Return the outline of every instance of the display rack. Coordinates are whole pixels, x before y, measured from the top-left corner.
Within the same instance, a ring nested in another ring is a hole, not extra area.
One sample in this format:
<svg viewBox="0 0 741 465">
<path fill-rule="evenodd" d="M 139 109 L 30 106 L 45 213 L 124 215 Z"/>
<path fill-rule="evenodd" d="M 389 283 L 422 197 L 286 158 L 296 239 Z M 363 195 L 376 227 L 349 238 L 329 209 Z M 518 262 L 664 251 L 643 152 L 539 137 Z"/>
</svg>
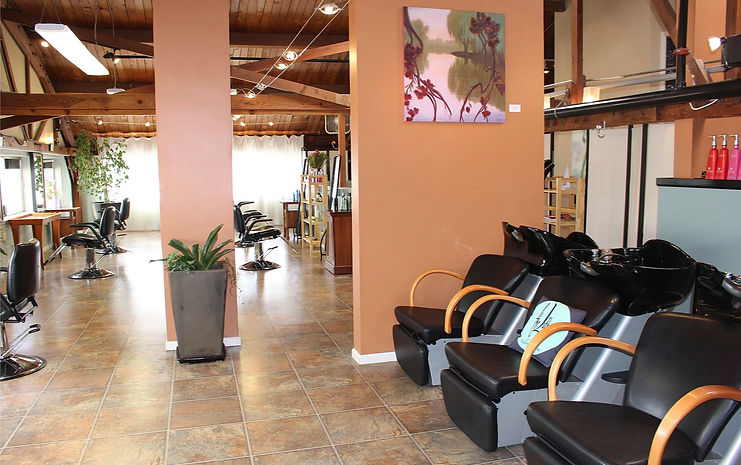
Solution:
<svg viewBox="0 0 741 465">
<path fill-rule="evenodd" d="M 308 175 L 301 175 L 301 200 L 300 205 L 301 231 L 302 245 L 305 241 L 309 246 L 310 253 L 315 248 L 320 246 L 321 237 L 326 229 L 326 212 L 328 212 L 328 176 L 324 174 L 310 174 Z"/>
<path fill-rule="evenodd" d="M 545 179 L 545 204 L 544 221 L 545 229 L 555 234 L 563 237 L 567 234 L 574 231 L 584 232 L 584 214 L 585 178 L 578 178 L 550 177 Z"/>
</svg>

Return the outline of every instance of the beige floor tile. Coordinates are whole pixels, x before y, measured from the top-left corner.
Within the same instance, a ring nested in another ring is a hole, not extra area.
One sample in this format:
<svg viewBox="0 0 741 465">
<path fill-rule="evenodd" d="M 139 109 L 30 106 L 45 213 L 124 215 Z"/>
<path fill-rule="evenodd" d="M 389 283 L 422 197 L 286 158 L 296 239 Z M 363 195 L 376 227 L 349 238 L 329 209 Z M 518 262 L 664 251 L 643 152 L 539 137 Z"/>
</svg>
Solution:
<svg viewBox="0 0 741 465">
<path fill-rule="evenodd" d="M 75 465 L 78 463 L 85 441 L 71 441 L 69 442 L 62 442 L 40 445 L 35 445 L 7 448 L 5 448 L 0 456 L 0 464 L 15 465 L 36 465 L 43 464 L 66 465 Z"/>
<path fill-rule="evenodd" d="M 87 438 L 96 416 L 96 412 L 92 410 L 79 412 L 73 415 L 65 413 L 42 415 L 28 415 L 23 421 L 9 442 L 8 446 L 15 446 L 81 439 Z"/>
<path fill-rule="evenodd" d="M 515 445 L 507 446 L 507 448 L 514 456 L 519 457 L 524 457 L 524 450 L 522 444 L 517 444 L 519 445 Z"/>
<path fill-rule="evenodd" d="M 166 439 L 167 435 L 164 431 L 159 433 L 141 434 L 107 438 L 92 439 L 87 446 L 82 462 L 83 465 L 159 465 L 164 464 L 165 458 Z"/>
<path fill-rule="evenodd" d="M 242 421 L 242 414 L 240 409 L 239 400 L 237 397 L 181 402 L 176 402 L 172 404 L 170 427 L 172 429 L 231 423 Z"/>
<path fill-rule="evenodd" d="M 410 404 L 391 406 L 390 408 L 407 430 L 411 433 L 439 430 L 453 427 L 454 424 L 448 415 L 443 400 L 437 399 L 438 400 L 424 401 Z"/>
<path fill-rule="evenodd" d="M 317 416 L 310 416 L 261 421 L 248 423 L 247 427 L 252 449 L 254 454 L 263 454 L 307 448 L 318 447 L 329 445 L 329 440 L 321 425 Z"/>
<path fill-rule="evenodd" d="M 428 465 L 431 463 L 409 437 L 405 437 L 384 440 L 337 446 L 337 450 L 345 465 L 365 465 L 372 464 L 395 465 Z"/>
<path fill-rule="evenodd" d="M 19 378 L 3 381 L 0 385 L 0 400 L 6 396 L 22 393 L 28 393 L 41 392 L 53 375 L 53 370 L 48 370 L 46 366 L 40 371 Z"/>
<path fill-rule="evenodd" d="M 475 463 L 480 463 L 513 458 L 513 454 L 505 448 L 501 447 L 495 451 L 490 453 L 485 452 L 473 443 L 466 435 L 456 428 L 434 432 L 416 434 L 414 437 L 422 449 L 430 458 L 434 464 L 457 465 L 465 465 Z"/>
<path fill-rule="evenodd" d="M 397 379 L 407 379 L 408 377 L 399 364 L 395 362 L 389 362 L 373 364 L 363 365 L 358 366 L 358 369 L 369 382 L 376 382 Z"/>
<path fill-rule="evenodd" d="M 313 414 L 314 410 L 311 405 L 307 396 L 304 391 L 287 391 L 283 392 L 275 392 L 252 395 L 242 397 L 242 407 L 244 414 L 245 421 L 253 421 L 305 415 Z"/>
<path fill-rule="evenodd" d="M 191 462 L 248 456 L 248 445 L 243 422 L 170 431 L 168 446 L 168 458 L 166 462 L 170 465 Z"/>
<path fill-rule="evenodd" d="M 352 320 L 334 320 L 330 321 L 326 321 L 320 323 L 327 333 L 341 333 L 345 332 L 352 331 L 353 327 L 353 323 Z"/>
<path fill-rule="evenodd" d="M 385 407 L 341 412 L 321 415 L 320 417 L 334 443 L 338 444 L 388 438 L 400 436 L 405 434 L 403 429 Z"/>
<path fill-rule="evenodd" d="M 299 464 L 304 465 L 342 465 L 333 449 L 329 448 L 320 448 L 300 451 L 266 455 L 255 457 L 255 465 L 295 465 Z"/>
<path fill-rule="evenodd" d="M 319 413 L 327 413 L 364 408 L 382 406 L 383 404 L 381 400 L 367 384 L 356 384 L 308 390 L 308 393 Z"/>
<path fill-rule="evenodd" d="M 255 373 L 290 370 L 292 367 L 286 355 L 281 352 L 258 352 L 248 354 L 242 353 L 233 359 L 236 373 Z"/>
<path fill-rule="evenodd" d="M 272 392 L 278 392 L 300 390 L 302 387 L 300 382 L 294 371 L 290 371 L 255 373 L 241 373 L 237 375 L 237 381 L 241 395 L 251 395 Z"/>
<path fill-rule="evenodd" d="M 95 425 L 92 437 L 102 437 L 138 433 L 147 433 L 167 430 L 170 406 L 166 404 L 152 405 L 106 409 L 101 410 Z"/>
<path fill-rule="evenodd" d="M 173 401 L 195 400 L 222 397 L 231 397 L 237 395 L 237 387 L 234 376 L 231 375 L 227 376 L 223 376 L 182 380 L 175 381 L 173 387 Z"/>
<path fill-rule="evenodd" d="M 81 370 L 59 371 L 54 375 L 46 389 L 49 390 L 63 389 L 84 388 L 103 387 L 107 386 L 113 372 L 113 367 L 107 368 L 87 369 Z"/>
<path fill-rule="evenodd" d="M 0 449 L 10 437 L 23 419 L 23 417 L 0 417 Z"/>
<path fill-rule="evenodd" d="M 74 389 L 66 390 L 46 391 L 42 393 L 32 411 L 32 414 L 70 412 L 76 412 L 88 410 L 97 410 L 100 405 L 105 392 L 105 388 L 88 388 L 84 389 Z"/>
<path fill-rule="evenodd" d="M 325 367 L 329 365 L 344 364 L 348 364 L 350 363 L 346 356 L 341 351 L 335 347 L 323 349 L 303 351 L 291 352 L 288 355 L 294 366 L 298 368 L 313 367 Z"/>
<path fill-rule="evenodd" d="M 227 360 L 207 363 L 178 363 L 175 367 L 175 380 L 181 380 L 207 377 L 224 376 L 233 375 L 232 360 L 226 359 Z"/>
<path fill-rule="evenodd" d="M 378 382 L 371 383 L 373 387 L 388 405 L 396 405 L 443 398 L 440 386 L 419 386 L 412 382 L 409 378 Z"/>
<path fill-rule="evenodd" d="M 323 334 L 319 335 L 314 335 L 282 338 L 281 340 L 285 348 L 289 352 L 293 352 L 309 350 L 330 349 L 336 348 L 333 340 L 326 335 Z"/>
<path fill-rule="evenodd" d="M 96 369 L 114 367 L 119 357 L 120 351 L 106 351 L 102 352 L 72 353 L 67 356 L 59 367 L 59 371 L 77 370 L 86 369 Z"/>
<path fill-rule="evenodd" d="M 349 365 L 334 365 L 323 367 L 317 367 L 297 368 L 296 370 L 305 387 L 308 389 L 363 383 L 365 382 L 361 375 L 353 366 Z"/>
<path fill-rule="evenodd" d="M 161 383 L 131 384 L 113 385 L 110 386 L 104 400 L 102 408 L 106 409 L 112 408 L 159 404 L 169 403 L 171 394 L 171 382 L 163 382 Z"/>
<path fill-rule="evenodd" d="M 319 335 L 324 334 L 323 328 L 317 323 L 312 321 L 307 323 L 297 324 L 291 324 L 274 326 L 275 334 L 279 337 L 287 337 L 309 335 Z"/>
</svg>

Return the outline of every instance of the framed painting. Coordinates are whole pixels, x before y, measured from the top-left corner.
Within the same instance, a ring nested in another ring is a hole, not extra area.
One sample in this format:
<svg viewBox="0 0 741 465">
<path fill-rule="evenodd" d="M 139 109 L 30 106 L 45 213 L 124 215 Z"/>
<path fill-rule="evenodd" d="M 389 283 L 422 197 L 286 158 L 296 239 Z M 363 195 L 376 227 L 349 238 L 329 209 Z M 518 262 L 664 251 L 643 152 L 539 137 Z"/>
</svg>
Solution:
<svg viewBox="0 0 741 465">
<path fill-rule="evenodd" d="M 403 7 L 404 68 L 404 88 L 403 115 L 407 122 L 460 122 L 505 123 L 505 28 L 504 15 L 500 14 L 454 10 L 411 7 Z"/>
</svg>

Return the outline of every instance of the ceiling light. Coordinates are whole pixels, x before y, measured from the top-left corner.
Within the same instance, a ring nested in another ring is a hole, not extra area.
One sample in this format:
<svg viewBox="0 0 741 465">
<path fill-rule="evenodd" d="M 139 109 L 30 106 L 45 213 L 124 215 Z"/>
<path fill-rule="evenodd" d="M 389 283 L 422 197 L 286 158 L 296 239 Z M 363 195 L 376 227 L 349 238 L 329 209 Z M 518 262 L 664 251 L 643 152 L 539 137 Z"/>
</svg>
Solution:
<svg viewBox="0 0 741 465">
<path fill-rule="evenodd" d="M 582 102 L 585 103 L 594 102 L 600 99 L 600 87 L 584 87 L 583 90 Z"/>
<path fill-rule="evenodd" d="M 117 87 L 114 87 L 106 89 L 106 92 L 108 95 L 112 95 L 126 91 L 125 90 L 125 89 Z"/>
<path fill-rule="evenodd" d="M 268 123 L 269 126 L 273 126 L 274 124 L 275 123 L 271 121 L 269 122 Z"/>
<path fill-rule="evenodd" d="M 317 10 L 324 14 L 328 15 L 332 15 L 336 14 L 342 10 L 340 7 L 339 7 L 334 3 L 327 3 L 317 8 Z"/>
<path fill-rule="evenodd" d="M 544 74 L 549 74 L 550 72 L 550 70 L 546 68 L 544 68 Z"/>
<path fill-rule="evenodd" d="M 236 121 L 239 117 L 241 115 L 233 115 L 232 118 L 233 121 Z"/>
<path fill-rule="evenodd" d="M 714 52 L 720 48 L 722 44 L 722 40 L 721 38 L 716 36 L 713 36 L 708 38 L 708 44 L 711 51 L 712 52 Z"/>
<path fill-rule="evenodd" d="M 289 65 L 284 62 L 280 61 L 276 64 L 276 68 L 280 70 L 283 70 L 287 68 L 288 66 Z"/>
<path fill-rule="evenodd" d="M 236 96 L 238 93 L 237 89 L 233 88 L 231 88 L 230 91 L 230 95 L 232 96 Z"/>
<path fill-rule="evenodd" d="M 39 23 L 35 25 L 35 31 L 40 35 L 60 53 L 68 60 L 88 75 L 109 75 L 108 71 L 98 59 L 93 56 L 77 37 L 66 25 L 53 23 Z"/>
<path fill-rule="evenodd" d="M 299 54 L 296 52 L 292 50 L 288 50 L 283 54 L 283 58 L 288 61 L 294 61 L 298 58 Z"/>
<path fill-rule="evenodd" d="M 121 59 L 121 58 L 117 56 L 113 59 L 113 63 L 116 64 L 120 63 Z"/>
<path fill-rule="evenodd" d="M 263 83 L 258 83 L 256 86 L 257 89 L 261 91 L 265 89 L 266 89 L 267 86 Z"/>
<path fill-rule="evenodd" d="M 246 125 L 245 121 L 241 121 L 243 122 L 240 122 L 240 126 L 245 127 L 243 126 L 247 126 Z"/>
<path fill-rule="evenodd" d="M 151 123 L 147 120 L 147 122 L 146 120 L 144 124 L 145 126 L 146 127 L 150 127 Z"/>
<path fill-rule="evenodd" d="M 45 40 L 42 40 L 40 43 L 41 46 L 47 48 L 49 47 L 49 43 Z"/>
<path fill-rule="evenodd" d="M 97 121 L 97 125 L 102 125 L 103 123 L 102 119 L 98 119 Z"/>
<path fill-rule="evenodd" d="M 245 96 L 250 99 L 254 99 L 256 96 L 255 92 L 251 91 L 249 91 Z"/>
</svg>

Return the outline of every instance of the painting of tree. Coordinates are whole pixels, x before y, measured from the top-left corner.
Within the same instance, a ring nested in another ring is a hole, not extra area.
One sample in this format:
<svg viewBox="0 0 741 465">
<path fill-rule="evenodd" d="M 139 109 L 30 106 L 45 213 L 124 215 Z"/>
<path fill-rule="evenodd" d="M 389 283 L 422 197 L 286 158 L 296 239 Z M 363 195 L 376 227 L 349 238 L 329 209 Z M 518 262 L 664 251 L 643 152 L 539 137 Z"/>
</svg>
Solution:
<svg viewBox="0 0 741 465">
<path fill-rule="evenodd" d="M 491 13 L 409 7 L 404 7 L 403 12 L 404 34 L 404 119 L 410 122 L 467 122 L 500 123 L 505 121 L 505 44 L 504 15 Z"/>
</svg>

